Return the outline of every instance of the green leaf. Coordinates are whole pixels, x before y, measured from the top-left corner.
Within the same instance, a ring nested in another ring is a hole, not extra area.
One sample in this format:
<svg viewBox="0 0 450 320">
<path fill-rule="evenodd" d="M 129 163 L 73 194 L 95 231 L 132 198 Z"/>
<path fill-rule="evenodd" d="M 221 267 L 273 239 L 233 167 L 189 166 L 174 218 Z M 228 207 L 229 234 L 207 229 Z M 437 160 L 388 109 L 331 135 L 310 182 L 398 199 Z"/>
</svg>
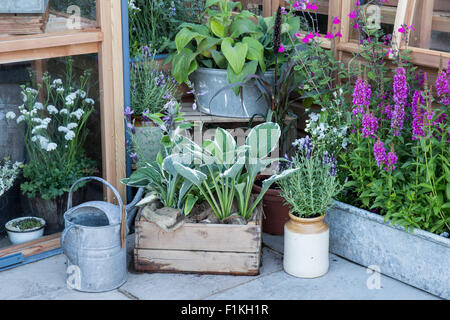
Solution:
<svg viewBox="0 0 450 320">
<path fill-rule="evenodd" d="M 257 40 L 253 38 L 250 37 L 246 37 L 241 41 L 249 46 L 248 47 L 247 59 L 251 60 L 255 61 L 254 60 L 258 61 L 263 73 L 266 71 L 266 66 L 264 60 L 264 48 L 262 44 Z"/>
<path fill-rule="evenodd" d="M 214 17 L 213 16 L 210 20 L 210 28 L 214 35 L 220 38 L 225 38 L 227 35 L 227 29 L 219 20 Z"/>
<path fill-rule="evenodd" d="M 243 34 L 259 33 L 260 31 L 257 26 L 252 20 L 248 19 L 234 19 L 234 20 L 230 27 L 231 37 L 235 39 L 239 37 Z"/>
<path fill-rule="evenodd" d="M 186 198 L 186 200 L 184 206 L 184 213 L 186 216 L 190 214 L 190 213 L 194 207 L 198 199 L 199 198 L 191 194 L 188 194 Z"/>
<path fill-rule="evenodd" d="M 153 202 L 160 199 L 157 193 L 155 192 L 151 192 L 150 194 L 145 197 L 136 204 L 136 206 L 141 207 Z"/>
<path fill-rule="evenodd" d="M 222 69 L 226 69 L 227 67 L 227 61 L 223 53 L 216 50 L 210 50 L 210 52 L 214 61 L 217 65 L 218 67 Z"/>
<path fill-rule="evenodd" d="M 197 170 L 192 169 L 176 162 L 173 163 L 175 169 L 181 176 L 190 181 L 197 186 L 200 186 L 202 183 L 207 177 L 206 175 L 201 172 Z"/>
<path fill-rule="evenodd" d="M 179 54 L 184 48 L 185 48 L 187 44 L 193 40 L 195 38 L 199 44 L 200 43 L 201 43 L 204 38 L 205 40 L 205 36 L 197 32 L 194 32 L 186 28 L 182 28 L 177 34 L 175 38 L 176 47 Z"/>
<path fill-rule="evenodd" d="M 250 61 L 244 65 L 244 67 L 241 73 L 239 74 L 234 73 L 234 72 L 230 66 L 228 66 L 227 73 L 227 79 L 230 84 L 242 82 L 244 78 L 248 75 L 255 74 L 258 66 L 258 62 L 256 61 Z M 240 90 L 240 87 L 233 87 L 233 91 L 238 95 Z"/>
<path fill-rule="evenodd" d="M 188 78 L 191 73 L 196 70 L 197 66 L 195 59 L 197 54 L 188 48 L 184 48 L 179 53 L 174 56 L 172 63 L 172 74 L 175 80 L 179 83 L 188 83 Z"/>
<path fill-rule="evenodd" d="M 267 122 L 262 124 L 258 125 L 252 129 L 248 135 L 246 140 L 246 144 L 250 146 L 249 155 L 250 158 L 256 158 L 260 159 L 264 158 L 269 154 L 277 147 L 281 134 L 281 130 L 279 125 L 275 123 L 271 122 Z"/>
<path fill-rule="evenodd" d="M 246 57 L 247 56 L 248 44 L 238 43 L 233 47 L 232 42 L 234 41 L 230 38 L 225 38 L 222 42 L 221 48 L 224 55 L 230 65 L 235 73 L 238 74 L 241 72 L 244 66 Z"/>
</svg>

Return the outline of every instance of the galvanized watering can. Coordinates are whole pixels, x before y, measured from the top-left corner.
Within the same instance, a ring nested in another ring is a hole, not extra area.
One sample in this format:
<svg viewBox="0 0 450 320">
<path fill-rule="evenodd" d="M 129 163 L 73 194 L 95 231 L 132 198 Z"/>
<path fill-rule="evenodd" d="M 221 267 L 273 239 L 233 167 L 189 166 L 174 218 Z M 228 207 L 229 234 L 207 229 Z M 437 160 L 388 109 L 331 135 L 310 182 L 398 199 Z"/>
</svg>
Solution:
<svg viewBox="0 0 450 320">
<path fill-rule="evenodd" d="M 64 216 L 65 228 L 61 236 L 61 246 L 67 258 L 67 285 L 73 289 L 85 292 L 104 292 L 118 288 L 126 282 L 127 278 L 126 247 L 127 220 L 130 225 L 137 209 L 134 205 L 142 198 L 143 190 L 141 188 L 132 203 L 125 207 L 117 190 L 105 180 L 97 177 L 87 177 L 78 180 L 72 186 L 68 196 L 68 208 Z M 111 189 L 118 200 L 119 206 L 101 201 L 91 201 L 72 208 L 73 189 L 80 183 L 87 180 L 97 180 Z"/>
</svg>

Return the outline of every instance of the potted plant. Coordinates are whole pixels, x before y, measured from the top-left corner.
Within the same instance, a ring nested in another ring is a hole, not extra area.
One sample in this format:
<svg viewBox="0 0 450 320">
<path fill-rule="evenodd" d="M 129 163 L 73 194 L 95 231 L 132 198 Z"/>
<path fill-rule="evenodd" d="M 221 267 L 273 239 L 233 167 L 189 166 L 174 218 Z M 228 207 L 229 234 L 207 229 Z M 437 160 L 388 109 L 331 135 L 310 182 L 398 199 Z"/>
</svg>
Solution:
<svg viewBox="0 0 450 320">
<path fill-rule="evenodd" d="M 179 27 L 183 22 L 194 23 L 201 23 L 202 19 L 201 13 L 204 11 L 205 0 L 190 1 L 190 0 L 167 1 L 163 0 L 128 0 L 129 30 L 130 56 L 134 62 L 139 61 L 142 53 L 145 55 L 152 54 L 152 58 L 157 61 L 160 68 L 165 60 L 174 40 Z M 168 71 L 171 66 L 167 65 L 164 70 Z"/>
<path fill-rule="evenodd" d="M 12 210 L 11 205 L 15 205 L 10 203 L 8 194 L 13 186 L 15 181 L 18 176 L 20 169 L 21 163 L 17 162 L 13 163 L 7 158 L 0 162 L 0 233 L 3 233 L 3 227 L 4 225 L 12 215 L 11 210 Z M 8 117 L 12 117 L 12 115 L 8 113 Z"/>
<path fill-rule="evenodd" d="M 265 158 L 276 147 L 280 134 L 279 127 L 273 123 L 264 123 L 252 129 L 245 145 L 237 147 L 234 138 L 225 130 L 217 128 L 214 140 L 205 140 L 202 147 L 180 134 L 180 129 L 176 129 L 164 137 L 162 143 L 169 152 L 165 158 L 160 155 L 155 162 L 137 171 L 128 179 L 123 182 L 133 186 L 147 186 L 151 192 L 140 204 L 149 204 L 143 209 L 150 212 L 150 215 L 143 213 L 136 220 L 137 230 L 135 256 L 135 266 L 137 270 L 153 272 L 163 271 L 246 274 L 257 274 L 259 269 L 261 242 L 261 216 L 260 203 L 265 192 L 272 183 L 292 173 L 295 169 L 285 171 L 282 175 L 274 176 L 265 182 L 261 194 L 256 197 L 252 196 L 251 190 L 257 175 L 274 160 Z M 172 223 L 180 227 L 175 230 L 161 230 L 155 223 L 175 213 Z M 265 139 L 266 149 L 257 144 Z M 233 263 L 219 263 L 234 257 Z M 159 207 L 152 204 L 155 200 L 159 202 Z M 184 257 L 184 263 L 180 263 L 180 257 Z M 198 260 L 199 254 L 203 257 Z"/>
<path fill-rule="evenodd" d="M 179 83 L 188 83 L 190 75 L 196 92 L 203 92 L 203 96 L 197 96 L 199 108 L 201 112 L 222 116 L 249 118 L 255 114 L 265 113 L 267 109 L 267 103 L 257 91 L 255 84 L 248 85 L 241 88 L 234 88 L 234 92 L 229 88 L 217 94 L 217 92 L 225 86 L 242 81 L 246 75 L 253 74 L 259 70 L 264 74 L 266 70 L 266 64 L 264 58 L 264 47 L 259 40 L 264 34 L 262 28 L 254 22 L 255 16 L 246 9 L 234 15 L 233 10 L 242 7 L 239 2 L 231 2 L 224 0 L 215 0 L 206 2 L 206 8 L 207 24 L 184 23 L 175 38 L 176 50 L 170 54 L 168 59 L 172 60 L 172 74 Z M 241 91 L 241 97 L 237 96 Z"/>
<path fill-rule="evenodd" d="M 7 231 L 10 242 L 15 245 L 35 240 L 43 236 L 45 225 L 45 220 L 41 218 L 35 217 L 22 217 L 11 220 L 6 223 L 5 227 Z"/>
<path fill-rule="evenodd" d="M 160 140 L 162 136 L 162 132 L 159 127 L 155 126 L 149 115 L 167 111 L 168 107 L 180 96 L 179 88 L 175 80 L 166 72 L 159 69 L 158 64 L 152 57 L 143 57 L 141 61 L 133 63 L 130 73 L 131 94 L 130 99 L 130 106 L 126 108 L 124 112 L 130 139 L 129 143 L 130 149 L 130 154 L 136 163 L 138 158 L 144 163 L 154 161 L 158 152 L 160 151 Z M 147 148 L 148 144 L 154 145 L 156 148 Z M 144 144 L 145 141 L 146 146 L 142 148 L 138 147 Z"/>
<path fill-rule="evenodd" d="M 278 123 L 282 129 L 282 134 L 280 143 L 282 154 L 289 155 L 292 150 L 292 142 L 288 138 L 287 133 L 292 123 L 285 123 L 286 115 L 290 114 L 290 110 L 297 101 L 301 101 L 309 114 L 309 106 L 316 104 L 322 109 L 342 111 L 343 107 L 341 100 L 337 101 L 337 94 L 342 88 L 337 79 L 343 72 L 339 70 L 339 63 L 334 59 L 332 51 L 328 51 L 321 48 L 319 31 L 317 25 L 307 26 L 305 8 L 291 1 L 289 8 L 283 10 L 280 6 L 273 19 L 267 22 L 273 26 L 273 32 L 266 37 L 265 42 L 271 41 L 273 48 L 271 55 L 275 71 L 275 77 L 273 83 L 267 82 L 256 74 L 251 77 L 257 79 L 259 85 L 258 87 L 269 102 L 272 107 L 266 115 L 266 120 L 272 120 Z M 285 222 L 289 220 L 289 207 L 281 196 L 279 187 L 276 183 L 266 194 L 264 198 L 264 207 L 265 217 L 263 223 L 263 230 L 269 234 L 283 235 Z M 307 131 L 315 137 L 321 134 L 316 146 L 322 153 L 328 146 L 330 150 L 338 150 L 336 142 L 343 139 L 322 139 L 323 133 L 322 127 L 316 129 L 310 120 L 318 117 L 316 113 L 311 113 L 311 118 L 307 122 Z M 292 19 L 297 22 L 300 30 L 310 30 L 303 34 L 296 29 L 294 34 L 284 31 Z M 257 193 L 260 189 L 260 182 L 269 176 L 261 176 L 254 187 Z M 328 33 L 325 38 L 332 39 L 339 35 L 339 31 L 334 34 Z M 332 117 L 331 113 L 323 112 L 322 118 Z M 323 145 L 332 142 L 332 146 Z M 284 169 L 281 164 L 279 170 Z M 308 9 L 314 11 L 314 7 Z M 337 23 L 336 19 L 333 24 Z"/>
<path fill-rule="evenodd" d="M 341 185 L 336 176 L 337 171 L 335 159 L 326 152 L 322 154 L 317 153 L 309 139 L 303 138 L 298 144 L 298 153 L 293 157 L 292 166 L 298 170 L 286 179 L 279 181 L 282 196 L 286 201 L 291 209 L 289 214 L 290 220 L 285 224 L 284 237 L 284 250 L 283 265 L 286 272 L 297 277 L 310 278 L 320 277 L 328 271 L 329 263 L 329 227 L 324 221 L 326 211 L 332 206 L 334 197 L 341 191 Z"/>
<path fill-rule="evenodd" d="M 21 186 L 22 193 L 27 196 L 31 212 L 36 216 L 45 219 L 47 226 L 47 231 L 51 233 L 62 230 L 64 226 L 62 214 L 66 211 L 67 193 L 74 182 L 81 177 L 93 174 L 95 162 L 85 156 L 83 145 L 87 136 L 86 122 L 94 109 L 94 100 L 89 98 L 90 72 L 86 71 L 75 82 L 72 70 L 72 61 L 69 57 L 66 61 L 66 79 L 52 79 L 46 72 L 43 77 L 43 89 L 39 84 L 37 88 L 22 86 L 22 94 L 23 104 L 18 107 L 19 113 L 15 120 L 18 123 L 25 122 L 25 131 L 24 138 L 29 160 L 23 165 L 23 173 L 25 181 Z M 39 93 L 42 88 L 44 100 L 40 102 Z"/>
</svg>

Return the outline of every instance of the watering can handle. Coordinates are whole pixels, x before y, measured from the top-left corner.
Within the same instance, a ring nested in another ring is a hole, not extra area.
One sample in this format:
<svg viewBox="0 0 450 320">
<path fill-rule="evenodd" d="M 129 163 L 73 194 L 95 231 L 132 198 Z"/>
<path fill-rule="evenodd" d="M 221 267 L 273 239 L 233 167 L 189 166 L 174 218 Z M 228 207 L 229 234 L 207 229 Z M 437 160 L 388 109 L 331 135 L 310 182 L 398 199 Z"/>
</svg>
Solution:
<svg viewBox="0 0 450 320">
<path fill-rule="evenodd" d="M 64 249 L 65 248 L 64 244 L 65 240 L 67 234 L 71 229 L 76 228 L 76 225 L 70 225 L 70 226 L 64 229 L 61 235 L 60 242 L 61 247 L 63 251 L 63 252 L 69 260 L 71 264 L 75 265 L 78 263 L 74 263 L 74 260 L 68 254 Z"/>
<path fill-rule="evenodd" d="M 119 193 L 110 183 L 103 179 L 98 177 L 85 177 L 76 181 L 72 186 L 69 192 L 68 199 L 67 210 L 71 209 L 72 207 L 73 189 L 74 191 L 75 186 L 84 181 L 93 180 L 95 180 L 100 182 L 105 185 L 112 190 L 114 194 L 118 200 L 121 211 L 121 213 L 124 206 L 123 202 Z"/>
<path fill-rule="evenodd" d="M 103 179 L 98 177 L 85 177 L 76 181 L 72 186 L 69 192 L 68 199 L 67 210 L 71 209 L 72 205 L 73 191 L 76 185 L 84 181 L 93 180 L 100 182 L 105 185 L 112 190 L 119 203 L 120 211 L 122 213 L 121 220 L 121 244 L 123 249 L 125 245 L 125 239 L 126 217 L 126 209 L 119 193 L 110 183 Z"/>
</svg>

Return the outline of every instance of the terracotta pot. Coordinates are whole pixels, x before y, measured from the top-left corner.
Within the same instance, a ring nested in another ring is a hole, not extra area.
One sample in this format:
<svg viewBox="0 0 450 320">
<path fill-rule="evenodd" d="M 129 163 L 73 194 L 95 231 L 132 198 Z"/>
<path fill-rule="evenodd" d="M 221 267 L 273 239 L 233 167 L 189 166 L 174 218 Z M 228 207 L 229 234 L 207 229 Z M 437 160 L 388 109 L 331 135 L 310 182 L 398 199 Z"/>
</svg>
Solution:
<svg viewBox="0 0 450 320">
<path fill-rule="evenodd" d="M 274 189 L 269 189 L 266 193 L 263 198 L 263 207 L 264 211 L 263 226 L 263 232 L 268 233 L 274 235 L 284 235 L 284 226 L 287 221 L 289 221 L 289 215 L 290 207 L 284 204 L 285 202 L 284 198 L 280 194 L 280 190 Z M 259 194 L 262 188 L 255 184 L 253 187 L 253 191 L 255 194 Z M 267 176 L 259 176 L 256 180 L 263 180 L 269 177 Z"/>
<path fill-rule="evenodd" d="M 289 213 L 290 220 L 285 225 L 283 265 L 285 272 L 297 277 L 306 278 L 314 278 L 322 276 L 328 272 L 329 264 L 329 227 L 324 221 L 325 216 L 321 216 L 316 218 L 299 218 Z"/>
</svg>

